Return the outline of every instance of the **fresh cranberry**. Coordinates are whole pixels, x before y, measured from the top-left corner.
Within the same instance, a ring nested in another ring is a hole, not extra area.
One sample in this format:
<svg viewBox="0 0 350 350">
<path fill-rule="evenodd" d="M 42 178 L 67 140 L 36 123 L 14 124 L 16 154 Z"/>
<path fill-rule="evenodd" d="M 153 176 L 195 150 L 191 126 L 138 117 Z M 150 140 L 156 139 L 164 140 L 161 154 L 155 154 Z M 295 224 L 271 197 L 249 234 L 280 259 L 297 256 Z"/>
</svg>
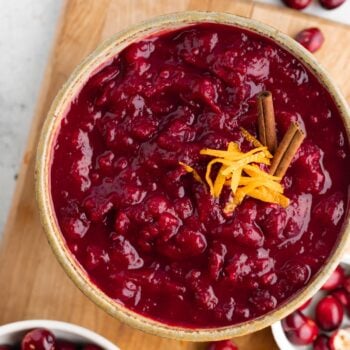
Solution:
<svg viewBox="0 0 350 350">
<path fill-rule="evenodd" d="M 90 344 L 83 346 L 82 350 L 103 350 L 102 348 L 96 345 Z"/>
<path fill-rule="evenodd" d="M 311 304 L 312 300 L 312 298 L 309 299 L 297 309 L 300 311 L 301 311 L 305 309 Z"/>
<path fill-rule="evenodd" d="M 77 345 L 71 342 L 58 340 L 56 346 L 55 350 L 76 350 L 78 349 Z"/>
<path fill-rule="evenodd" d="M 340 266 L 338 266 L 333 272 L 329 278 L 326 282 L 322 287 L 323 290 L 329 291 L 333 290 L 342 285 L 344 279 L 345 273 L 344 269 Z"/>
<path fill-rule="evenodd" d="M 312 0 L 283 0 L 284 3 L 288 6 L 294 9 L 300 10 L 304 9 L 310 5 L 311 1 Z"/>
<path fill-rule="evenodd" d="M 346 276 L 343 282 L 343 286 L 346 291 L 346 292 L 350 294 L 350 275 L 348 276 Z"/>
<path fill-rule="evenodd" d="M 313 344 L 313 350 L 331 350 L 330 345 L 330 338 L 327 336 L 323 334 L 317 337 Z"/>
<path fill-rule="evenodd" d="M 308 50 L 313 53 L 320 49 L 323 44 L 324 40 L 324 36 L 320 29 L 315 27 L 311 27 L 313 28 L 309 28 L 305 29 L 298 33 L 295 39 L 303 46 Z"/>
<path fill-rule="evenodd" d="M 317 324 L 324 330 L 327 331 L 331 331 L 339 327 L 343 319 L 344 312 L 342 304 L 333 296 L 329 295 L 320 300 L 316 307 L 316 312 L 315 312 Z"/>
<path fill-rule="evenodd" d="M 348 293 L 347 293 L 345 289 L 338 289 L 334 291 L 330 294 L 333 296 L 345 307 L 349 306 L 350 304 L 350 297 Z"/>
<path fill-rule="evenodd" d="M 321 5 L 325 8 L 328 9 L 334 9 L 342 5 L 346 0 L 319 0 Z"/>
<path fill-rule="evenodd" d="M 341 350 L 350 349 L 350 328 L 345 328 L 347 329 L 340 329 L 334 332 L 331 337 L 330 340 L 330 349 L 333 350 Z"/>
<path fill-rule="evenodd" d="M 318 336 L 319 330 L 315 322 L 298 311 L 296 311 L 288 316 L 282 321 L 282 325 L 285 332 L 288 338 L 293 344 L 298 345 L 307 345 L 312 343 L 316 338 Z"/>
<path fill-rule="evenodd" d="M 207 350 L 238 350 L 238 348 L 232 341 L 228 340 L 224 340 L 224 341 L 213 342 L 209 344 Z"/>
<path fill-rule="evenodd" d="M 21 344 L 22 350 L 55 350 L 56 345 L 56 341 L 55 336 L 48 330 L 39 328 L 31 331 L 26 334 L 23 338 Z"/>
</svg>

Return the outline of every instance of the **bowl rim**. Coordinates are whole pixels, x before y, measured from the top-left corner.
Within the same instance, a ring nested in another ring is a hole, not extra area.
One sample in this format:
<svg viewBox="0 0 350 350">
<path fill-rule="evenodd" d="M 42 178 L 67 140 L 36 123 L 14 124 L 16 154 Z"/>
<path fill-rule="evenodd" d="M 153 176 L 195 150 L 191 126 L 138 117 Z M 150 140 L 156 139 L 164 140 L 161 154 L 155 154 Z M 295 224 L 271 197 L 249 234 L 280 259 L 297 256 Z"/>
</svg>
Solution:
<svg viewBox="0 0 350 350">
<path fill-rule="evenodd" d="M 46 328 L 54 333 L 58 331 L 75 335 L 79 336 L 83 338 L 87 341 L 99 346 L 103 349 L 110 350 L 120 350 L 117 346 L 107 339 L 99 334 L 87 328 L 74 324 L 66 322 L 53 320 L 35 319 L 33 320 L 26 320 L 18 321 L 6 324 L 0 326 L 0 337 L 3 336 L 13 334 L 19 332 L 23 332 L 28 331 L 32 329 L 39 328 Z"/>
<path fill-rule="evenodd" d="M 349 240 L 350 224 L 350 218 L 348 212 L 337 241 L 323 268 L 317 272 L 306 286 L 293 296 L 268 313 L 257 318 L 234 325 L 216 328 L 191 328 L 169 325 L 134 312 L 119 304 L 105 294 L 91 282 L 87 273 L 68 249 L 56 219 L 51 197 L 49 172 L 51 163 L 52 145 L 60 125 L 61 119 L 65 116 L 69 103 L 77 94 L 82 86 L 93 72 L 107 64 L 109 60 L 129 44 L 154 33 L 183 27 L 198 23 L 205 22 L 225 24 L 248 30 L 269 38 L 296 57 L 313 73 L 330 94 L 339 111 L 346 130 L 348 141 L 350 137 L 350 112 L 345 99 L 324 69 L 317 61 L 314 56 L 289 36 L 270 26 L 253 19 L 237 16 L 229 13 L 194 11 L 185 11 L 159 16 L 143 22 L 118 33 L 100 45 L 78 65 L 56 96 L 45 120 L 38 145 L 35 169 L 35 176 L 36 196 L 38 204 L 41 222 L 50 244 L 58 260 L 68 275 L 86 296 L 105 311 L 114 317 L 137 329 L 156 335 L 180 340 L 199 341 L 214 341 L 248 334 L 269 326 L 278 320 L 283 318 L 292 310 L 303 304 L 315 290 L 319 289 L 339 262 Z"/>
</svg>

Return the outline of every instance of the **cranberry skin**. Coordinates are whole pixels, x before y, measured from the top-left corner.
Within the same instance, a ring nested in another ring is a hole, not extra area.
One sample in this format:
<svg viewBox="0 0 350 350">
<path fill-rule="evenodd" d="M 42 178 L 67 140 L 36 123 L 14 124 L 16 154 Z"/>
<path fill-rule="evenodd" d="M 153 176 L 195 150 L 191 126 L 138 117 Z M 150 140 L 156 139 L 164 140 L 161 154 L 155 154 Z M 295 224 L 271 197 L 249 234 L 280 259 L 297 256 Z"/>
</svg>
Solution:
<svg viewBox="0 0 350 350">
<path fill-rule="evenodd" d="M 225 341 L 221 341 L 209 343 L 208 350 L 238 350 L 238 348 L 232 341 L 228 340 L 223 340 Z"/>
<path fill-rule="evenodd" d="M 11 350 L 12 349 L 11 346 L 7 345 L 0 345 L 0 350 Z"/>
<path fill-rule="evenodd" d="M 304 9 L 310 5 L 311 1 L 312 0 L 283 0 L 283 1 L 287 6 L 292 8 L 295 9 L 300 10 Z"/>
<path fill-rule="evenodd" d="M 343 319 L 344 312 L 342 304 L 333 296 L 329 295 L 320 300 L 316 307 L 316 320 L 318 324 L 322 329 L 326 331 L 330 331 L 334 330 L 339 327 Z"/>
<path fill-rule="evenodd" d="M 313 349 L 316 350 L 331 350 L 330 345 L 330 338 L 327 336 L 322 334 L 317 337 L 313 344 Z"/>
<path fill-rule="evenodd" d="M 346 292 L 350 294 L 350 276 L 346 276 L 343 282 L 343 286 L 346 291 Z"/>
<path fill-rule="evenodd" d="M 319 330 L 315 322 L 298 311 L 296 311 L 288 316 L 282 321 L 282 325 L 287 337 L 293 344 L 298 345 L 307 345 L 312 343 L 316 338 L 318 336 Z"/>
<path fill-rule="evenodd" d="M 321 289 L 323 290 L 330 291 L 331 291 L 342 285 L 344 278 L 345 274 L 344 269 L 340 266 L 338 266 L 335 271 L 334 271 L 326 282 Z"/>
<path fill-rule="evenodd" d="M 333 296 L 345 307 L 346 307 L 350 305 L 350 298 L 347 292 L 343 289 L 339 289 L 334 291 L 330 294 Z"/>
<path fill-rule="evenodd" d="M 31 331 L 26 334 L 22 340 L 21 347 L 22 350 L 55 350 L 56 342 L 55 337 L 49 330 L 43 329 L 38 328 Z"/>
<path fill-rule="evenodd" d="M 319 0 L 320 3 L 322 7 L 323 7 L 330 10 L 340 7 L 346 0 Z"/>
<path fill-rule="evenodd" d="M 314 27 L 312 28 L 308 28 L 303 30 L 296 35 L 295 40 L 297 41 L 308 50 L 313 53 L 320 49 L 323 44 L 325 39 L 323 34 L 319 28 Z"/>
</svg>

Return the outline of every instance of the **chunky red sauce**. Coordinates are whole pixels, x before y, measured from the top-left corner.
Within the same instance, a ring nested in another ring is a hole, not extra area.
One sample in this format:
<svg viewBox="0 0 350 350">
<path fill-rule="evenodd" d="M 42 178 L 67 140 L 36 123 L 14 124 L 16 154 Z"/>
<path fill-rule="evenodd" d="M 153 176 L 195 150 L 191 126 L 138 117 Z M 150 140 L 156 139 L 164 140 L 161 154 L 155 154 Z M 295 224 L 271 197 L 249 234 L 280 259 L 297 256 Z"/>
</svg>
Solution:
<svg viewBox="0 0 350 350">
<path fill-rule="evenodd" d="M 268 39 L 238 28 L 214 24 L 202 24 L 145 39 L 128 47 L 90 78 L 72 104 L 63 121 L 55 143 L 51 174 L 52 196 L 58 221 L 69 248 L 97 286 L 113 299 L 138 313 L 169 324 L 190 327 L 212 327 L 230 325 L 259 316 L 271 310 L 301 289 L 322 266 L 334 245 L 345 216 L 350 173 L 348 141 L 338 112 L 329 94 L 313 75 L 293 56 Z M 194 180 L 177 162 L 181 161 L 196 168 L 203 177 L 208 159 L 199 155 L 199 150 L 206 147 L 224 149 L 230 140 L 246 147 L 239 130 L 240 125 L 256 135 L 257 121 L 256 96 L 262 89 L 273 92 L 279 140 L 292 121 L 298 121 L 308 134 L 283 181 L 285 193 L 292 201 L 287 209 L 247 198 L 230 219 L 222 211 L 229 194 L 227 190 L 218 201 L 210 197 L 207 187 Z"/>
</svg>

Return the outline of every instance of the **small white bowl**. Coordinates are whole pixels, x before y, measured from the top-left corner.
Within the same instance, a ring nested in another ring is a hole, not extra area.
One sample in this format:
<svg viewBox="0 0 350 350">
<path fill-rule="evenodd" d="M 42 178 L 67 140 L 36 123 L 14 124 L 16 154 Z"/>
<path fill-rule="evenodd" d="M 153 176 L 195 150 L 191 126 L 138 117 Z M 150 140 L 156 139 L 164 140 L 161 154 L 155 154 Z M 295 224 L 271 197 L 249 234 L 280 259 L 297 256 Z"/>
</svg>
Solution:
<svg viewBox="0 0 350 350">
<path fill-rule="evenodd" d="M 281 321 L 278 321 L 271 326 L 273 336 L 280 350 L 312 350 L 312 345 L 304 346 L 297 346 L 292 344 L 288 339 L 283 329 Z M 304 310 L 307 316 L 309 312 L 313 312 L 318 301 L 323 297 L 321 293 L 317 292 L 319 294 L 312 299 L 312 303 Z M 341 265 L 346 268 L 347 273 L 350 273 L 350 254 L 345 254 L 341 261 Z M 345 316 L 342 324 L 342 328 L 345 326 L 350 328 L 350 318 Z"/>
<path fill-rule="evenodd" d="M 85 328 L 72 324 L 64 322 L 47 320 L 28 320 L 26 321 L 20 321 L 0 326 L 0 344 L 8 344 L 10 345 L 19 343 L 25 334 L 32 329 L 43 328 L 50 330 L 58 339 L 68 341 L 79 343 L 85 343 L 94 344 L 105 350 L 120 350 L 119 348 L 105 338 L 94 332 Z"/>
</svg>

